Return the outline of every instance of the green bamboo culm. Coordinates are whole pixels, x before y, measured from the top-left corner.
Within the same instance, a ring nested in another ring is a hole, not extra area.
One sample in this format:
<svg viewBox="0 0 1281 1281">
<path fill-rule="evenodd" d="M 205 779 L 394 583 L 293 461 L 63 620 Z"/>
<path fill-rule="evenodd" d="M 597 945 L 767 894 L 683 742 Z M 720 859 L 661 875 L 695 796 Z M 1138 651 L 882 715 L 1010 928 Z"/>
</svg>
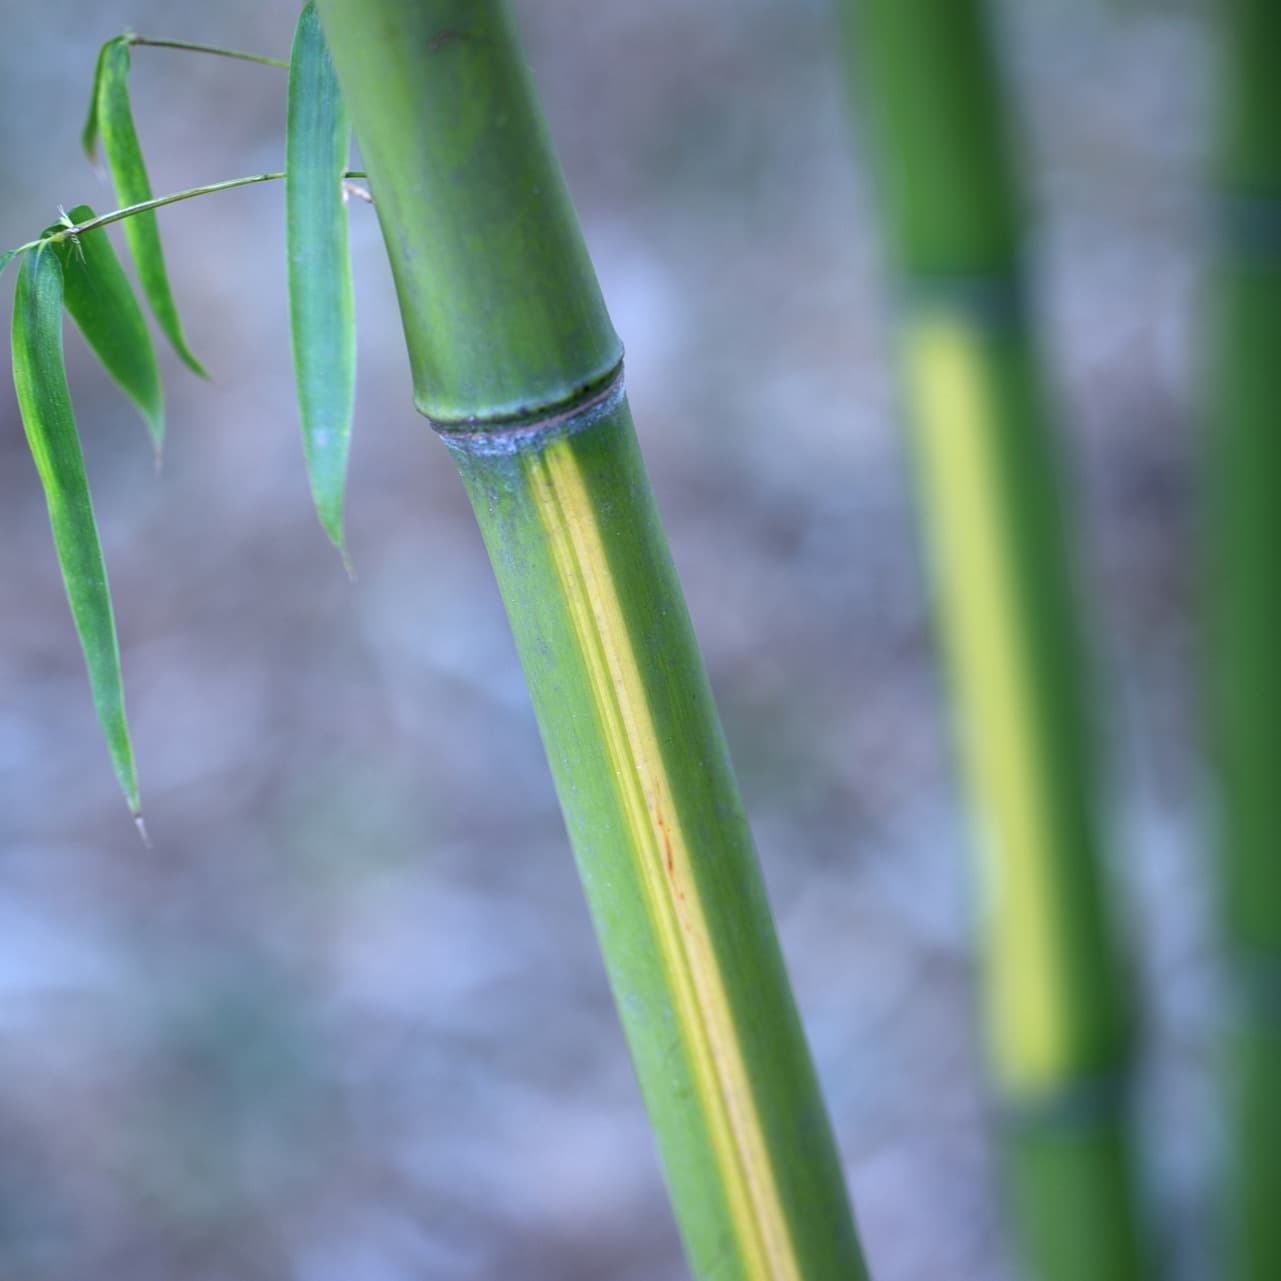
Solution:
<svg viewBox="0 0 1281 1281">
<path fill-rule="evenodd" d="M 980 860 L 980 902 L 988 1055 L 998 1114 L 1008 1200 L 1028 1273 L 1039 1281 L 1133 1281 L 1146 1275 L 1127 1136 L 1129 1013 L 1101 868 L 1092 753 L 1056 459 L 1027 313 L 1021 266 L 1021 209 L 1002 119 L 1002 99 L 986 16 L 977 0 L 845 0 L 842 12 L 850 70 L 875 172 L 877 197 L 899 298 L 899 349 L 916 479 Z"/>
<path fill-rule="evenodd" d="M 1281 579 L 1275 561 L 1281 545 L 1281 205 L 1281 8 L 1270 0 L 1229 0 L 1216 12 L 1222 25 L 1216 182 L 1220 232 L 1213 287 L 1216 334 L 1207 453 L 1213 558 L 1207 594 L 1212 606 L 1214 680 L 1223 808 L 1222 893 L 1230 990 L 1227 1035 L 1230 1162 L 1227 1203 L 1230 1281 L 1268 1281 L 1281 1275 L 1281 1219 L 1275 1204 L 1281 1181 L 1281 664 L 1276 660 L 1281 627 Z"/>
<path fill-rule="evenodd" d="M 611 326 L 537 102 L 508 7 L 502 0 L 317 0 L 317 8 L 365 164 L 392 263 L 411 360 L 416 404 L 448 444 L 475 509 L 509 614 L 609 976 L 654 1129 L 692 1273 L 719 1281 L 853 1281 L 866 1276 L 832 1136 L 788 984 L 717 716 L 635 438 L 623 391 L 620 344 Z"/>
</svg>

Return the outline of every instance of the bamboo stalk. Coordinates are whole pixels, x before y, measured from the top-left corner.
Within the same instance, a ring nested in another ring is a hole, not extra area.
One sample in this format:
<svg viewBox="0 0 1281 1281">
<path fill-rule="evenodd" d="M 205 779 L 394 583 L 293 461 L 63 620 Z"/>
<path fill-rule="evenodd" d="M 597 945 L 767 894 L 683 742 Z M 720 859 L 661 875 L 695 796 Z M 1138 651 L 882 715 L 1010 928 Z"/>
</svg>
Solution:
<svg viewBox="0 0 1281 1281">
<path fill-rule="evenodd" d="M 1223 215 L 1215 276 L 1216 330 L 1214 406 L 1207 448 L 1214 558 L 1210 575 L 1224 827 L 1221 873 L 1231 996 L 1228 1021 L 1230 1171 L 1228 1207 L 1230 1260 L 1228 1274 L 1235 1281 L 1258 1281 L 1281 1276 L 1281 1217 L 1276 1214 L 1276 1190 L 1281 1184 L 1281 794 L 1281 672 L 1276 649 L 1281 630 L 1281 580 L 1275 562 L 1281 543 L 1281 384 L 1277 372 L 1281 348 L 1281 8 L 1267 0 L 1232 0 L 1222 9 L 1223 45 L 1220 72 L 1220 133 L 1216 180 Z"/>
<path fill-rule="evenodd" d="M 449 445 L 471 499 L 504 596 L 609 975 L 656 1136 L 692 1271 L 698 1277 L 846 1279 L 865 1276 L 838 1160 L 784 969 L 719 723 L 636 443 L 623 391 L 620 353 L 536 101 L 506 3 L 492 0 L 461 6 L 448 0 L 318 0 L 322 23 L 365 162 L 395 274 L 414 377 L 416 403 Z"/>
<path fill-rule="evenodd" d="M 877 195 L 900 294 L 899 343 L 919 498 L 979 851 L 988 1057 L 1003 1132 L 1005 1172 L 1015 1224 L 1031 1274 L 1049 1281 L 1130 1281 L 1144 1275 L 1126 1136 L 1129 1015 L 1100 865 L 1092 752 L 1053 441 L 1026 311 L 1018 197 L 1002 124 L 1001 95 L 984 14 L 978 0 L 846 0 L 846 37 L 878 180 Z"/>
</svg>

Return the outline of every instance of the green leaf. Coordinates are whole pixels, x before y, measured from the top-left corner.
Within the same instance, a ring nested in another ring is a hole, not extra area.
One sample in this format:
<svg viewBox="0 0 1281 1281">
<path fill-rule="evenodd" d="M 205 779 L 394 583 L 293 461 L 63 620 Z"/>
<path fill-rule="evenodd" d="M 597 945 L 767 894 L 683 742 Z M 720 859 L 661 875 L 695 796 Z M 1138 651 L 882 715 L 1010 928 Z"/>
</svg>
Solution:
<svg viewBox="0 0 1281 1281">
<path fill-rule="evenodd" d="M 128 97 L 129 47 L 122 39 L 104 45 L 98 79 L 97 122 L 119 203 L 126 206 L 151 200 L 152 194 L 135 129 Z M 159 324 L 182 360 L 200 377 L 208 376 L 187 345 L 169 283 L 155 212 L 146 210 L 126 220 L 125 233 L 144 293 Z"/>
<path fill-rule="evenodd" d="M 104 228 L 98 228 L 54 243 L 63 270 L 65 307 L 112 378 L 140 410 L 149 429 L 158 456 L 164 439 L 163 395 L 154 347 L 138 302 Z M 91 208 L 83 204 L 71 210 L 67 217 L 78 225 L 96 217 Z"/>
<path fill-rule="evenodd" d="M 342 188 L 349 150 L 350 126 L 313 4 L 308 3 L 301 13 L 292 49 L 288 93 L 286 191 L 288 269 L 293 354 L 305 453 L 317 515 L 335 545 L 342 551 L 344 493 L 354 400 L 355 364 L 354 302 L 348 247 L 348 223 Z"/>
<path fill-rule="evenodd" d="M 45 492 L 55 545 L 77 631 L 83 646 L 93 699 L 119 782 L 135 818 L 140 812 L 138 787 L 126 717 L 117 638 L 108 585 L 64 368 L 62 337 L 63 272 L 57 254 L 50 245 L 40 244 L 25 255 L 16 286 L 12 330 L 13 379 L 28 443 Z"/>
<path fill-rule="evenodd" d="M 103 70 L 109 48 L 113 45 L 123 42 L 123 37 L 117 37 L 106 42 L 100 50 L 96 62 L 89 106 L 86 119 L 81 136 L 83 150 L 92 162 L 95 158 L 98 135 L 99 98 L 103 74 Z"/>
<path fill-rule="evenodd" d="M 0 253 L 0 275 L 4 270 L 15 255 L 17 251 L 12 250 Z"/>
</svg>

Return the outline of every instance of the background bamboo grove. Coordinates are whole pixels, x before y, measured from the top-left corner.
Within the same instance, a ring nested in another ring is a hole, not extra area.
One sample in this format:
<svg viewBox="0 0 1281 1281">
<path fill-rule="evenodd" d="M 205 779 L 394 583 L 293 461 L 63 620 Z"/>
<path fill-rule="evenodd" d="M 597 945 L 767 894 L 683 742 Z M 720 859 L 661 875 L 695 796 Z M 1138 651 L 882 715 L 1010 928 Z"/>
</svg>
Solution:
<svg viewBox="0 0 1281 1281">
<path fill-rule="evenodd" d="M 1028 324 L 1021 211 L 998 66 L 982 4 L 862 0 L 845 7 L 846 43 L 866 114 L 899 299 L 902 378 L 944 648 L 950 661 L 960 752 L 971 782 L 977 844 L 984 861 L 977 873 L 988 1051 L 1006 1147 L 1009 1196 L 1032 1275 L 1049 1279 L 1145 1277 L 1127 1144 L 1129 1001 L 1102 881 L 1089 706 L 1062 507 L 1061 476 Z"/>
<path fill-rule="evenodd" d="M 25 555 L 4 566 L 6 803 L 3 1119 L 14 1173 L 0 1178 L 4 1250 L 35 1277 L 106 1268 L 156 1275 L 683 1275 L 671 1220 L 485 556 L 447 459 L 406 406 L 410 376 L 378 232 L 368 210 L 350 210 L 362 347 L 346 534 L 358 577 L 349 587 L 315 523 L 300 462 L 285 318 L 281 194 L 262 188 L 171 210 L 160 219 L 185 334 L 214 382 L 204 387 L 162 349 L 169 439 L 158 483 L 137 421 L 68 337 L 69 372 L 117 600 L 131 716 L 156 855 L 102 836 L 122 814 L 88 704 L 29 463 L 14 455 L 8 520 Z M 722 711 L 874 1276 L 1014 1276 L 998 1223 L 972 1012 L 964 827 L 953 795 L 892 401 L 864 166 L 854 168 L 827 10 L 659 6 L 644 14 L 518 7 L 534 70 L 627 360 L 638 430 Z M 1098 810 L 1136 915 L 1128 925 L 1145 1025 L 1138 1091 L 1160 1247 L 1173 1276 L 1205 1274 L 1214 1147 L 1212 956 L 1191 722 L 1188 574 L 1193 268 L 1202 249 L 1204 34 L 1195 18 L 1049 6 L 1005 12 L 997 29 L 1026 138 L 1040 325 L 1062 400 L 1068 477 L 1081 480 L 1082 568 L 1110 777 Z M 156 191 L 281 165 L 284 76 L 136 50 L 132 72 L 138 128 Z M 4 89 L 35 101 L 65 45 L 69 118 L 14 144 L 13 245 L 51 220 L 53 201 L 111 203 L 74 155 L 96 45 L 125 26 L 285 55 L 296 10 L 231 6 L 175 33 L 160 12 L 37 24 Z M 60 1137 L 72 1117 L 83 1140 L 73 1163 Z M 16 1171 L 45 1171 L 39 1207 Z"/>
</svg>

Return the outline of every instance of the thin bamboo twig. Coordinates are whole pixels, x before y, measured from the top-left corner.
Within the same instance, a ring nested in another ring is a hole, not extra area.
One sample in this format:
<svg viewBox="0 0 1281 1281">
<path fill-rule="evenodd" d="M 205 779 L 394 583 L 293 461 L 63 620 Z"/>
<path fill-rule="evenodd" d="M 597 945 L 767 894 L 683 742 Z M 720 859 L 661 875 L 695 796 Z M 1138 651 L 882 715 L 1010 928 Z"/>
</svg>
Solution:
<svg viewBox="0 0 1281 1281">
<path fill-rule="evenodd" d="M 270 66 L 288 71 L 290 64 L 288 60 L 215 46 L 179 40 L 146 37 L 135 33 L 128 33 L 124 38 L 128 44 L 135 46 L 162 48 L 201 53 Z"/>
<path fill-rule="evenodd" d="M 138 214 L 197 197 L 265 182 L 283 180 L 286 176 L 285 170 L 247 176 L 179 191 L 112 211 L 81 222 L 67 220 L 60 229 L 19 246 L 10 252 L 15 256 L 28 251 L 43 243 L 55 243 L 131 217 Z M 348 170 L 343 174 L 344 184 L 351 179 L 364 179 L 368 175 L 363 171 Z M 362 198 L 369 199 L 369 194 L 361 191 Z"/>
</svg>

